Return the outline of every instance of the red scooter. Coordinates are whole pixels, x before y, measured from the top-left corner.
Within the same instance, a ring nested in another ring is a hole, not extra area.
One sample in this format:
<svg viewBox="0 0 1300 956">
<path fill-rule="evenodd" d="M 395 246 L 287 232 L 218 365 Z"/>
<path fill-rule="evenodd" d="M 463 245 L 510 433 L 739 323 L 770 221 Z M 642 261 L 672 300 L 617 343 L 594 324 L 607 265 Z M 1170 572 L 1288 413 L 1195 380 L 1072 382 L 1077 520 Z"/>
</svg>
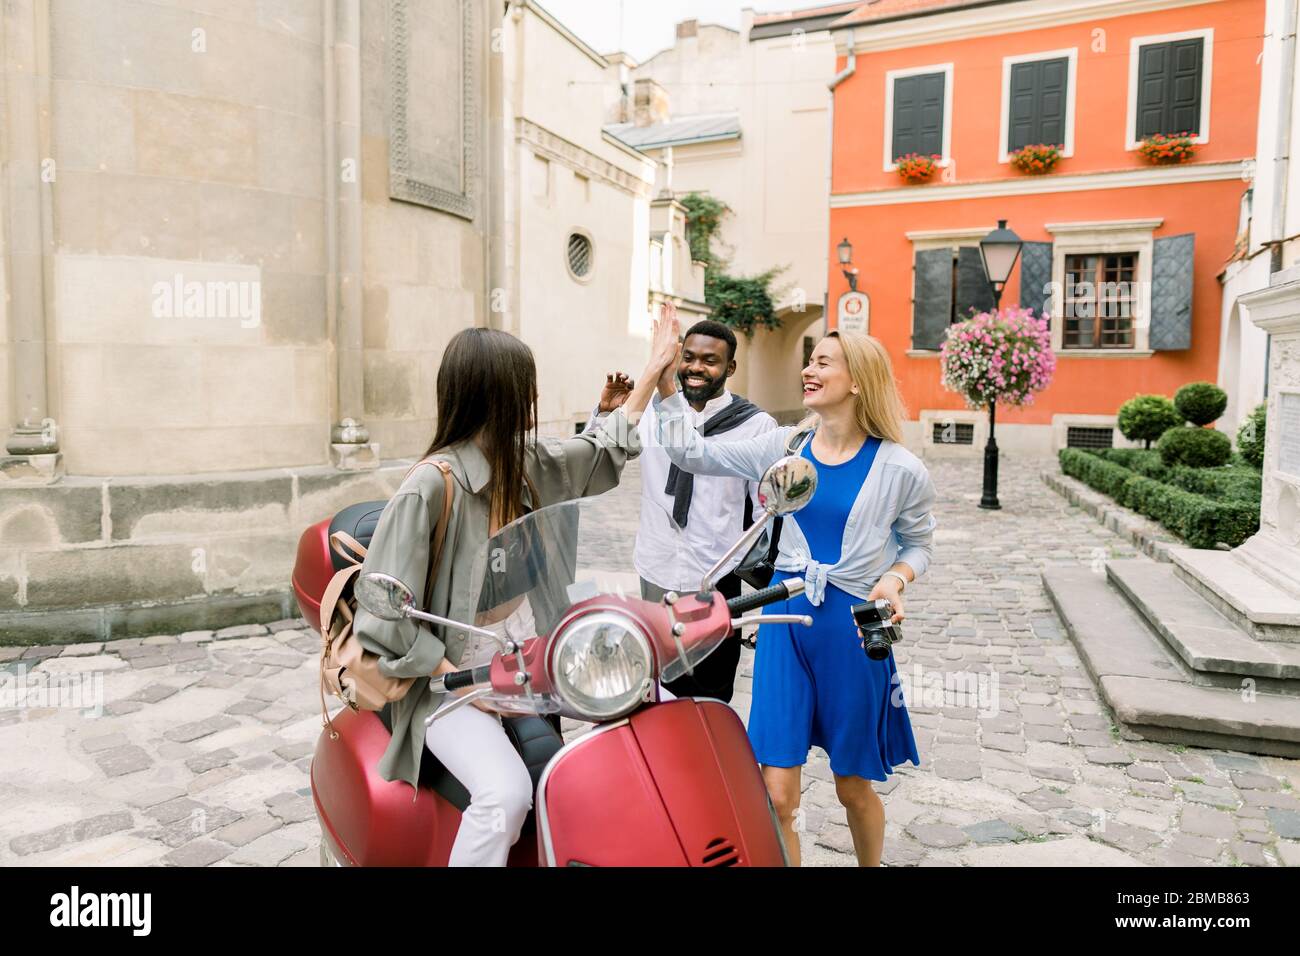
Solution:
<svg viewBox="0 0 1300 956">
<path fill-rule="evenodd" d="M 690 595 L 669 594 L 658 604 L 623 594 L 622 584 L 635 587 L 635 574 L 618 570 L 598 532 L 602 499 L 580 499 L 541 508 L 501 529 L 480 554 L 473 579 L 481 583 L 474 626 L 425 613 L 406 584 L 385 574 L 364 573 L 355 584 L 357 603 L 383 619 L 411 618 L 493 638 L 500 648 L 489 663 L 436 677 L 434 687 L 450 694 L 429 722 L 479 700 L 504 715 L 502 721 L 534 778 L 534 809 L 509 857 L 510 866 L 780 866 L 788 863 L 773 808 L 738 714 L 727 705 L 710 699 L 660 699 L 660 683 L 690 672 L 739 625 L 765 621 L 812 622 L 804 615 L 738 616 L 799 593 L 803 582 L 795 579 L 727 601 L 711 585 L 731 557 L 752 545 L 771 516 L 797 511 L 813 496 L 817 476 L 809 461 L 792 456 L 772 465 L 759 486 L 763 514 Z M 321 857 L 324 865 L 446 866 L 468 793 L 426 749 L 414 800 L 407 784 L 383 780 L 375 769 L 390 739 L 385 713 L 344 708 L 318 740 L 310 774 L 313 796 L 322 831 Z M 301 542 L 293 580 L 307 620 L 319 622 L 319 585 L 331 572 L 327 534 L 341 519 L 364 544 L 383 503 L 369 503 L 308 529 Z M 546 717 L 554 714 L 597 724 L 594 729 L 565 744 Z M 509 635 L 480 626 L 523 613 L 537 636 Z"/>
</svg>

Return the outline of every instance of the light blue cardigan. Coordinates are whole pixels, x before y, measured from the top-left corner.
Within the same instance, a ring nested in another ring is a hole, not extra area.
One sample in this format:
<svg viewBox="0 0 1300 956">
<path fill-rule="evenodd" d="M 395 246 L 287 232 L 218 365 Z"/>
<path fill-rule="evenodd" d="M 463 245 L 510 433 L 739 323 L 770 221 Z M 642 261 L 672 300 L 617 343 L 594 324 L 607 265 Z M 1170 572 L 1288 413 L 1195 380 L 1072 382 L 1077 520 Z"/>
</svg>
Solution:
<svg viewBox="0 0 1300 956">
<path fill-rule="evenodd" d="M 830 566 L 813 560 L 795 514 L 785 517 L 776 566 L 781 571 L 805 573 L 805 595 L 813 606 L 821 605 L 827 581 L 863 601 L 884 572 L 900 560 L 910 566 L 918 579 L 928 567 L 933 549 L 935 487 L 924 464 L 903 446 L 883 439 L 872 467 L 855 500 L 846 523 L 840 559 Z M 788 425 L 749 439 L 728 441 L 702 437 L 685 414 L 687 403 L 680 392 L 657 403 L 657 431 L 651 440 L 663 446 L 671 460 L 682 469 L 698 475 L 734 476 L 757 481 L 767 468 L 786 454 L 787 443 L 796 429 Z"/>
</svg>

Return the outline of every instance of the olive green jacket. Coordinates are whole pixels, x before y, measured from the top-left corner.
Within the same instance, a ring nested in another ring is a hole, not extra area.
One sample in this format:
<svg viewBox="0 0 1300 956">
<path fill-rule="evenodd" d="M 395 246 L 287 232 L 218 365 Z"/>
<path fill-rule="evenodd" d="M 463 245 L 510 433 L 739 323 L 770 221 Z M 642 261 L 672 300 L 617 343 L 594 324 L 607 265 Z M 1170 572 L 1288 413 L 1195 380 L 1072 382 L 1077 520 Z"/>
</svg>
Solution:
<svg viewBox="0 0 1300 956">
<path fill-rule="evenodd" d="M 405 619 L 393 622 L 382 620 L 359 608 L 353 630 L 364 648 L 380 655 L 380 670 L 390 676 L 419 678 L 404 697 L 392 705 L 392 739 L 377 768 L 386 780 L 402 780 L 416 786 L 424 741 L 424 722 L 446 695 L 431 692 L 429 678 L 445 657 L 458 664 L 467 643 L 465 632 Z M 480 582 L 475 579 L 475 565 L 489 538 L 489 463 L 474 442 L 462 442 L 432 456 L 449 462 L 456 485 L 442 556 L 435 574 L 428 612 L 473 624 Z M 603 493 L 617 485 L 626 460 L 639 454 L 640 447 L 636 430 L 620 410 L 609 416 L 601 429 L 563 440 L 541 439 L 528 445 L 525 469 L 538 494 L 535 501 L 525 488 L 525 504 L 532 509 L 571 499 Z M 424 466 L 412 469 L 385 508 L 374 532 L 361 573 L 378 571 L 398 577 L 421 599 L 425 593 L 432 534 L 443 507 L 444 479 L 439 468 Z"/>
</svg>

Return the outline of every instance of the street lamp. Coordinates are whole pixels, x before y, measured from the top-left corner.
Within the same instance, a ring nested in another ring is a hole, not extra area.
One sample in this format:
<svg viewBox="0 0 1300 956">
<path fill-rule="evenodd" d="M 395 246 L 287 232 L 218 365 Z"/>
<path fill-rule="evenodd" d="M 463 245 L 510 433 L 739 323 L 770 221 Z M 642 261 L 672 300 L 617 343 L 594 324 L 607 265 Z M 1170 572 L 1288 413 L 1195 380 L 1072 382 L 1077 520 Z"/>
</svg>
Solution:
<svg viewBox="0 0 1300 956">
<path fill-rule="evenodd" d="M 992 290 L 995 301 L 995 307 L 1000 306 L 1000 297 L 1013 269 L 1022 247 L 1022 240 L 1012 231 L 1006 228 L 1007 220 L 998 220 L 998 226 L 981 240 L 979 246 L 986 277 Z"/>
<path fill-rule="evenodd" d="M 1000 298 L 1020 253 L 1023 242 L 1014 232 L 1008 229 L 1006 220 L 999 220 L 997 227 L 981 240 L 979 245 L 983 267 L 995 301 L 995 312 L 1000 306 Z M 979 507 L 991 510 L 1001 509 L 998 497 L 998 451 L 995 436 L 996 398 L 989 400 L 989 432 L 984 455 L 983 489 Z"/>
<path fill-rule="evenodd" d="M 849 267 L 852 261 L 853 248 L 846 236 L 837 247 L 838 260 L 842 267 L 842 273 L 848 281 L 851 291 L 857 291 L 858 269 Z"/>
</svg>

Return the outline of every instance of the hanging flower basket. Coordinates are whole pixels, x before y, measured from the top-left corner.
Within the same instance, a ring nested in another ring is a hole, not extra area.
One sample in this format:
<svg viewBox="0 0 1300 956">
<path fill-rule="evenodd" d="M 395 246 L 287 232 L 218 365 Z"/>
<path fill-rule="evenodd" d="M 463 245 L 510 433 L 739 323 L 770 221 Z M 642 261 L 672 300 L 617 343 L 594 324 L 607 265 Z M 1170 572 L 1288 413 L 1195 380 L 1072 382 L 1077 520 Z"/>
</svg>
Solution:
<svg viewBox="0 0 1300 956">
<path fill-rule="evenodd" d="M 1031 144 L 1011 153 L 1009 157 L 1010 164 L 1021 172 L 1031 175 L 1039 175 L 1051 172 L 1059 162 L 1061 158 L 1062 145 L 1040 144 Z"/>
<path fill-rule="evenodd" d="M 925 155 L 914 153 L 910 153 L 897 158 L 897 170 L 901 179 L 908 184 L 927 182 L 936 172 L 941 156 L 937 154 Z"/>
<path fill-rule="evenodd" d="M 1174 134 L 1155 134 L 1142 140 L 1138 148 L 1141 155 L 1153 164 L 1163 165 L 1184 163 L 1194 155 L 1197 145 L 1194 141 L 1196 135 L 1186 132 Z"/>
</svg>

